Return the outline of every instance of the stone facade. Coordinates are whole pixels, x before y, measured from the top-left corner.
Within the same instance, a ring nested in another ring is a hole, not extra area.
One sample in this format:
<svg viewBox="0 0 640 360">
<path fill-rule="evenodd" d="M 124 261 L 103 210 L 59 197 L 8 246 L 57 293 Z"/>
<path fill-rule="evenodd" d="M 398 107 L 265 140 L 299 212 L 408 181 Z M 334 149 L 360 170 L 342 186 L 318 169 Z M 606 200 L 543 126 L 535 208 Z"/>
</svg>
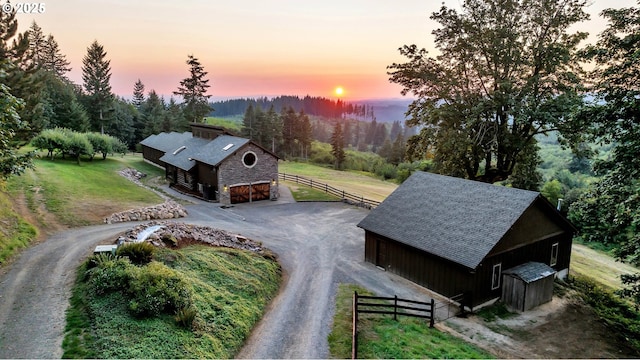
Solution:
<svg viewBox="0 0 640 360">
<path fill-rule="evenodd" d="M 227 204 L 231 204 L 230 191 L 230 187 L 260 183 L 270 183 L 270 199 L 276 199 L 278 195 L 278 159 L 270 153 L 261 148 L 253 143 L 248 143 L 228 157 L 221 163 L 218 169 L 219 199 L 220 203 Z M 255 155 L 255 163 L 250 168 L 243 163 L 243 158 L 249 151 Z"/>
</svg>

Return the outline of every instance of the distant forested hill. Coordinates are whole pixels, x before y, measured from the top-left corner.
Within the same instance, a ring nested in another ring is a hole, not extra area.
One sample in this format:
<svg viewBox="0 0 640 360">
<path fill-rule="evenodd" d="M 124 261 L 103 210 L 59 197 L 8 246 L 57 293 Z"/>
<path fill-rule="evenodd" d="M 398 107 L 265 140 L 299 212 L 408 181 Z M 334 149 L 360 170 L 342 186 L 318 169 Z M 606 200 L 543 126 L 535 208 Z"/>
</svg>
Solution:
<svg viewBox="0 0 640 360">
<path fill-rule="evenodd" d="M 210 116 L 224 117 L 238 115 L 243 115 L 248 106 L 259 107 L 266 110 L 273 106 L 276 112 L 280 112 L 284 108 L 292 107 L 297 112 L 302 110 L 307 114 L 330 118 L 336 118 L 347 117 L 367 121 L 375 119 L 379 122 L 385 122 L 404 121 L 404 115 L 411 100 L 368 100 L 350 103 L 339 100 L 333 100 L 322 97 L 279 96 L 272 98 L 249 98 L 233 99 L 214 102 L 210 104 L 214 110 Z"/>
</svg>

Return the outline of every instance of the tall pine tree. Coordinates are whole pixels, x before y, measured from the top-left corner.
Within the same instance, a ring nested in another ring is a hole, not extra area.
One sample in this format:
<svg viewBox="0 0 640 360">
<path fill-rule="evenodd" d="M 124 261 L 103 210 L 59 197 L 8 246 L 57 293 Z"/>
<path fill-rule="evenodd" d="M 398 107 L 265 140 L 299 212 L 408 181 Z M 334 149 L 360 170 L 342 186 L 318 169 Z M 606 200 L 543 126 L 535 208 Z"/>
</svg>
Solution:
<svg viewBox="0 0 640 360">
<path fill-rule="evenodd" d="M 198 60 L 193 55 L 189 55 L 186 62 L 189 66 L 190 76 L 181 81 L 177 91 L 174 92 L 174 95 L 178 95 L 182 97 L 184 101 L 184 115 L 189 122 L 194 122 L 199 123 L 204 122 L 204 116 L 211 112 L 212 110 L 208 103 L 209 95 L 205 94 L 210 86 L 208 84 L 209 80 L 204 78 L 208 74 Z"/>
<path fill-rule="evenodd" d="M 337 122 L 335 126 L 331 137 L 332 153 L 335 159 L 335 169 L 341 169 L 346 157 L 344 149 L 344 139 L 340 122 Z"/>
<path fill-rule="evenodd" d="M 85 90 L 88 97 L 85 105 L 89 113 L 92 130 L 98 130 L 104 133 L 105 123 L 107 117 L 107 113 L 113 110 L 113 95 L 111 92 L 110 80 L 111 76 L 110 61 L 105 58 L 107 54 L 102 46 L 96 40 L 88 47 L 86 56 L 83 58 L 82 75 Z"/>
</svg>

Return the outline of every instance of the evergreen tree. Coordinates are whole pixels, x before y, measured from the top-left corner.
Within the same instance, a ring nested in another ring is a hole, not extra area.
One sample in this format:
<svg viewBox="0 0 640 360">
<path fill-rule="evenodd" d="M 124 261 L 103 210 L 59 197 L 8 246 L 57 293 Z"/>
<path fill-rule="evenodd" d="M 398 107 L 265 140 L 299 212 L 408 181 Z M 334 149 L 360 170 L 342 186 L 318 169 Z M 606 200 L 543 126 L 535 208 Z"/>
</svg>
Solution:
<svg viewBox="0 0 640 360">
<path fill-rule="evenodd" d="M 55 73 L 59 77 L 66 80 L 66 74 L 71 70 L 69 61 L 67 61 L 66 56 L 62 54 L 59 48 L 58 44 L 52 35 L 48 35 L 47 39 L 44 45 L 44 50 L 42 62 L 41 67 L 48 71 Z"/>
<path fill-rule="evenodd" d="M 287 107 L 289 108 L 283 109 L 281 116 L 283 127 L 282 126 L 283 132 L 283 142 L 284 154 L 293 158 L 296 142 L 299 138 L 299 119 L 295 111 L 292 107 Z"/>
<path fill-rule="evenodd" d="M 145 87 L 141 80 L 139 79 L 135 82 L 133 90 L 133 97 L 132 102 L 135 107 L 139 109 L 145 100 L 144 92 L 145 88 Z"/>
<path fill-rule="evenodd" d="M 207 90 L 210 86 L 208 84 L 209 80 L 204 78 L 207 74 L 200 62 L 193 55 L 189 55 L 186 62 L 189 66 L 190 76 L 181 81 L 177 91 L 174 92 L 175 95 L 180 95 L 184 101 L 184 115 L 189 122 L 193 122 L 200 123 L 204 122 L 204 117 L 213 110 L 208 103 L 210 95 L 206 95 Z"/>
<path fill-rule="evenodd" d="M 45 50 L 46 44 L 46 40 L 41 28 L 34 20 L 30 27 L 28 32 L 29 46 L 29 50 L 31 53 L 31 57 L 38 66 L 42 66 L 44 59 Z"/>
<path fill-rule="evenodd" d="M 311 146 L 312 139 L 312 126 L 308 115 L 305 114 L 303 110 L 301 110 L 298 116 L 300 124 L 299 141 L 301 147 L 300 152 L 300 156 L 306 159 L 308 156 L 308 152 Z"/>
<path fill-rule="evenodd" d="M 338 121 L 334 128 L 331 138 L 331 142 L 332 150 L 331 152 L 335 159 L 335 169 L 341 169 L 346 157 L 344 149 L 344 140 L 341 125 Z"/>
<path fill-rule="evenodd" d="M 183 114 L 182 110 L 180 106 L 173 97 L 171 97 L 167 106 L 166 112 L 165 116 L 169 119 L 170 125 L 168 129 L 163 131 L 174 131 L 181 132 L 189 130 L 189 124 Z"/>
<path fill-rule="evenodd" d="M 90 119 L 92 130 L 104 133 L 105 125 L 105 119 L 108 112 L 113 111 L 113 96 L 111 92 L 110 78 L 111 78 L 110 60 L 105 59 L 107 54 L 102 46 L 96 40 L 88 47 L 86 56 L 83 58 L 82 75 L 85 90 L 88 96 L 85 107 L 86 106 Z"/>
<path fill-rule="evenodd" d="M 19 108 L 23 105 L 22 101 L 14 96 L 9 92 L 9 88 L 0 82 L 0 182 L 12 175 L 19 175 L 27 169 L 32 167 L 31 154 L 19 154 L 14 144 L 15 133 L 28 125 L 20 119 L 18 112 Z M 3 76 L 5 73 L 2 66 L 4 61 L 0 59 L 0 79 L 4 80 Z"/>
<path fill-rule="evenodd" d="M 392 165 L 397 165 L 403 161 L 405 156 L 406 146 L 404 138 L 402 133 L 398 133 L 395 138 L 394 143 L 393 141 L 391 155 L 389 161 Z"/>
<path fill-rule="evenodd" d="M 44 108 L 44 117 L 47 121 L 43 125 L 44 128 L 53 128 L 57 127 L 66 128 L 80 132 L 86 132 L 89 128 L 89 121 L 86 112 L 78 100 L 73 85 L 57 76 L 56 74 L 49 72 L 44 74 L 44 86 L 41 103 Z"/>
<path fill-rule="evenodd" d="M 137 113 L 137 111 L 134 106 L 125 100 L 117 97 L 112 104 L 112 111 L 110 115 L 110 121 L 105 124 L 105 134 L 108 134 L 118 139 L 127 145 L 131 149 L 135 148 L 136 143 L 135 140 L 135 130 L 133 126 L 133 120 Z"/>
<path fill-rule="evenodd" d="M 140 108 L 140 112 L 142 116 L 144 125 L 142 133 L 142 137 L 145 138 L 151 135 L 157 134 L 161 132 L 162 124 L 165 114 L 165 107 L 164 102 L 158 95 L 155 90 L 151 90 L 148 95 L 147 98 Z"/>
<path fill-rule="evenodd" d="M 241 130 L 241 134 L 242 136 L 251 140 L 255 140 L 254 132 L 255 134 L 254 128 L 257 124 L 256 110 L 260 111 L 260 108 L 254 109 L 253 105 L 250 104 L 246 109 L 243 118 L 243 124 Z"/>
<path fill-rule="evenodd" d="M 41 101 L 42 78 L 38 72 L 38 68 L 29 47 L 29 32 L 18 33 L 18 22 L 16 18 L 16 12 L 6 13 L 3 10 L 0 14 L 0 62 L 0 70 L 4 71 L 1 83 L 7 86 L 11 95 L 23 101 L 23 106 L 18 107 L 18 114 L 22 122 L 30 126 L 23 126 L 18 129 L 13 139 L 17 141 L 27 141 L 34 135 L 39 132 L 45 120 L 42 118 L 44 110 Z"/>
</svg>

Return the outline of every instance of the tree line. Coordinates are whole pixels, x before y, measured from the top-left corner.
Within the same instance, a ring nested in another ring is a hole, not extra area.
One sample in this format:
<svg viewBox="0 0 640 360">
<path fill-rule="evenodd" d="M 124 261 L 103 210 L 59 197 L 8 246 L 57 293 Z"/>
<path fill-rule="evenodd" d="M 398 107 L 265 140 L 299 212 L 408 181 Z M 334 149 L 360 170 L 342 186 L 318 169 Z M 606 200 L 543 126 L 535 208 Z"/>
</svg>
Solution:
<svg viewBox="0 0 640 360">
<path fill-rule="evenodd" d="M 2 82 L 2 127 L 0 133 L 4 145 L 0 151 L 0 161 L 3 165 L 3 177 L 20 173 L 29 166 L 31 154 L 17 154 L 16 149 L 44 130 L 62 128 L 81 133 L 95 132 L 112 136 L 133 150 L 143 138 L 161 131 L 187 131 L 189 122 L 202 122 L 205 115 L 211 111 L 206 93 L 209 86 L 206 72 L 198 60 L 192 55 L 187 56 L 189 75 L 179 83 L 171 98 L 167 101 L 151 89 L 146 95 L 144 85 L 140 79 L 133 86 L 133 101 L 128 101 L 114 94 L 110 85 L 111 73 L 110 61 L 103 46 L 96 41 L 90 44 L 82 61 L 82 84 L 75 84 L 67 76 L 72 66 L 62 53 L 54 36 L 45 34 L 43 29 L 34 21 L 26 32 L 19 32 L 17 14 L 1 12 L 0 17 L 0 78 Z"/>
<path fill-rule="evenodd" d="M 313 97 L 308 95 L 304 97 L 292 96 L 279 96 L 271 98 L 264 97 L 258 98 L 246 98 L 225 100 L 209 103 L 215 115 L 223 117 L 238 115 L 244 113 L 249 106 L 253 108 L 269 109 L 273 106 L 275 111 L 278 113 L 289 108 L 297 109 L 309 115 L 313 115 L 328 118 L 342 118 L 346 116 L 363 120 L 372 120 L 376 118 L 372 106 L 364 104 L 360 104 L 346 103 L 340 99 L 336 100 L 328 99 L 324 97 Z"/>
</svg>

